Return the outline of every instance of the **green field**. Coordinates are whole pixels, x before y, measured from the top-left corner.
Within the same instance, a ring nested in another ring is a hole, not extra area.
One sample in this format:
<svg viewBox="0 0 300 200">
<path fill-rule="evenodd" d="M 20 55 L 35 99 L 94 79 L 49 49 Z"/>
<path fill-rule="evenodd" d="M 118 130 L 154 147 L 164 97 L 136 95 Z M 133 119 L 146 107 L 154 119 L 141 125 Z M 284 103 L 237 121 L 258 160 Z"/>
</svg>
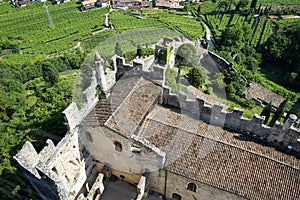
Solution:
<svg viewBox="0 0 300 200">
<path fill-rule="evenodd" d="M 104 18 L 104 14 L 108 12 L 108 9 L 95 9 L 88 12 L 81 12 L 77 9 L 79 5 L 75 2 L 71 2 L 60 5 L 49 5 L 49 12 L 54 26 L 52 29 L 47 19 L 47 17 L 42 3 L 30 4 L 25 8 L 19 8 L 15 9 L 11 8 L 6 8 L 13 11 L 1 15 L 0 20 L 0 36 L 10 36 L 19 37 L 19 43 L 22 53 L 27 54 L 49 54 L 68 49 L 73 46 L 74 46 L 80 41 L 93 36 L 93 33 L 103 29 Z M 7 7 L 6 3 L 0 5 L 0 11 L 2 7 Z"/>
<path fill-rule="evenodd" d="M 179 14 L 182 12 L 169 13 L 168 11 L 160 10 L 145 10 L 141 13 L 146 17 L 149 18 L 153 18 L 158 20 L 179 31 L 185 34 L 193 40 L 195 40 L 204 37 L 205 33 L 205 30 L 203 25 L 201 21 L 199 21 L 194 18 L 190 16 Z M 184 14 L 186 14 L 185 11 Z"/>
<path fill-rule="evenodd" d="M 121 12 L 115 11 L 110 14 L 110 23 L 113 24 L 114 28 L 119 32 L 126 30 L 130 30 L 139 28 L 154 27 L 165 27 L 167 26 L 162 23 L 157 21 L 158 20 L 150 19 L 140 18 L 136 16 L 131 15 Z"/>
<path fill-rule="evenodd" d="M 300 0 L 258 0 L 257 3 L 258 6 L 261 2 L 262 5 L 269 5 L 267 6 L 274 5 L 300 5 Z"/>
</svg>

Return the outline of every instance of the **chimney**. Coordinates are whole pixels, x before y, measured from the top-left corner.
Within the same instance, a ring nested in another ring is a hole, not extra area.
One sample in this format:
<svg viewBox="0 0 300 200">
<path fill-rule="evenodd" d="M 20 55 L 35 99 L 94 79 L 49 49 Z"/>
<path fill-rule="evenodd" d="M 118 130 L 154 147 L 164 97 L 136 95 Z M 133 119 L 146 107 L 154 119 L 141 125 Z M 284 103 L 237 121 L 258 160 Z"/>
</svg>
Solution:
<svg viewBox="0 0 300 200">
<path fill-rule="evenodd" d="M 286 129 L 290 128 L 295 121 L 297 120 L 297 116 L 294 114 L 290 114 L 285 123 L 284 122 L 284 127 L 282 128 Z"/>
</svg>

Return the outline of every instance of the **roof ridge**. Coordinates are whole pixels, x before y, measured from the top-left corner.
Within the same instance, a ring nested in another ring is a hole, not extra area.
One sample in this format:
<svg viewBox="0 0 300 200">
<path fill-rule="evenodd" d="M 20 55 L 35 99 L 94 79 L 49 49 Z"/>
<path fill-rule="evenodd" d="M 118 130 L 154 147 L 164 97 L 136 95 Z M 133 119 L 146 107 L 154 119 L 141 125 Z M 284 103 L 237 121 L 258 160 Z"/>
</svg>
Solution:
<svg viewBox="0 0 300 200">
<path fill-rule="evenodd" d="M 139 85 L 140 81 L 144 78 L 142 77 L 139 78 L 139 79 L 131 90 L 124 99 L 118 106 L 106 121 L 104 124 L 106 126 L 107 126 L 107 122 L 118 112 L 122 104 L 123 105 L 124 103 L 135 90 L 135 88 Z"/>
</svg>

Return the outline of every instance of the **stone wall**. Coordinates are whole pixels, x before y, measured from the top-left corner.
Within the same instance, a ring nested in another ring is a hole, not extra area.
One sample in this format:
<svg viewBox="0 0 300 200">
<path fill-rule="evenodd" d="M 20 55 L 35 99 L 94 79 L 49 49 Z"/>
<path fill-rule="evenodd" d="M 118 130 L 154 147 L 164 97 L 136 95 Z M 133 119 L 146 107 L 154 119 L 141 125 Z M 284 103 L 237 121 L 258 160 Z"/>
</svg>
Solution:
<svg viewBox="0 0 300 200">
<path fill-rule="evenodd" d="M 150 68 L 154 62 L 155 58 L 154 59 L 154 55 L 152 55 L 142 58 L 136 57 L 132 62 L 133 67 L 134 66 L 136 62 L 137 63 L 139 64 L 142 65 L 142 70 L 146 72 L 151 70 L 150 69 Z"/>
<path fill-rule="evenodd" d="M 224 200 L 222 199 L 235 200 L 239 200 L 246 199 L 240 196 L 223 190 L 206 184 L 189 179 L 174 173 L 163 170 L 158 170 L 150 172 L 149 181 L 150 179 L 151 190 L 159 193 L 163 196 L 165 195 L 167 199 L 172 199 L 172 195 L 175 193 L 179 195 L 184 199 L 195 199 L 200 200 L 215 199 Z M 189 183 L 194 183 L 196 186 L 196 192 L 191 191 L 186 189 Z"/>
<path fill-rule="evenodd" d="M 223 111 L 223 105 L 216 105 L 210 106 L 205 104 L 204 100 L 202 100 L 200 96 L 192 100 L 188 99 L 186 95 L 182 94 L 172 94 L 169 87 L 164 87 L 160 102 L 168 106 L 180 108 L 181 112 L 185 112 L 190 114 L 197 118 L 199 118 L 207 123 L 223 127 L 259 138 L 271 143 L 276 146 L 290 150 L 300 153 L 300 142 L 298 141 L 300 133 L 300 129 L 298 129 L 292 126 L 295 122 L 297 118 L 295 115 L 291 115 L 289 119 L 284 123 L 277 122 L 273 127 L 269 127 L 263 124 L 264 117 L 260 116 L 257 114 L 254 115 L 253 119 L 248 119 L 243 117 L 243 110 L 235 108 L 232 112 L 227 112 Z"/>
<path fill-rule="evenodd" d="M 165 81 L 165 73 L 167 68 L 164 66 L 159 65 L 152 62 L 151 66 L 146 66 L 146 65 L 150 65 L 150 62 L 154 59 L 153 55 L 148 57 L 135 59 L 132 63 L 128 64 L 125 63 L 125 59 L 116 55 L 114 55 L 111 60 L 112 63 L 111 63 L 113 67 L 117 67 L 119 70 L 120 66 L 126 75 L 127 76 L 142 76 L 146 79 L 151 80 L 151 81 L 160 85 L 163 85 Z M 150 70 L 150 68 L 151 67 L 154 69 Z M 126 68 L 126 70 L 125 70 L 122 68 Z"/>
<path fill-rule="evenodd" d="M 50 139 L 46 141 L 48 145 L 38 154 L 30 142 L 26 142 L 18 154 L 14 157 L 23 168 L 33 175 L 27 177 L 43 199 L 49 199 L 49 196 L 54 196 L 56 193 L 60 199 L 74 199 L 81 189 L 92 169 L 92 165 L 88 165 L 90 160 L 91 160 L 90 155 L 84 157 L 81 152 L 82 152 L 80 143 L 78 139 L 78 129 L 74 129 L 72 133 L 68 134 L 55 146 Z"/>
<path fill-rule="evenodd" d="M 211 57 L 217 64 L 221 66 L 229 72 L 233 71 L 235 72 L 239 72 L 234 68 L 233 63 L 230 63 L 225 59 L 217 54 L 213 53 L 215 52 L 208 51 L 208 53 Z M 241 77 L 246 83 L 247 81 L 247 80 L 242 74 Z M 222 69 L 221 71 L 223 71 Z"/>
<path fill-rule="evenodd" d="M 210 199 L 219 200 L 244 200 L 246 199 L 242 197 L 232 193 L 230 193 L 224 190 L 205 184 L 191 180 L 179 175 L 169 172 L 167 172 L 166 186 L 166 195 L 167 199 L 172 199 L 172 197 L 174 193 L 179 195 L 184 199 L 189 199 L 206 200 Z M 189 183 L 192 183 L 196 185 L 196 191 L 191 191 L 187 189 Z"/>
<path fill-rule="evenodd" d="M 95 67 L 92 73 L 91 81 L 90 86 L 83 91 L 83 97 L 84 103 L 79 110 L 77 103 L 73 102 L 63 111 L 64 118 L 69 130 L 73 129 L 80 124 L 83 119 L 88 115 L 98 102 L 97 88 L 99 85 L 107 97 L 109 95 L 109 91 L 116 81 L 115 77 L 117 70 L 115 67 L 113 70 L 104 67 L 104 62 L 98 53 L 96 52 L 94 61 Z"/>
<path fill-rule="evenodd" d="M 164 163 L 165 158 L 165 154 L 159 151 L 159 149 L 155 149 L 145 145 L 137 139 L 129 138 L 122 136 L 117 133 L 106 128 L 97 126 L 96 127 L 88 126 L 86 127 L 82 127 L 80 133 L 83 138 L 82 142 L 88 150 L 95 160 L 106 163 L 111 169 L 129 173 L 144 173 L 146 169 L 149 171 L 156 170 L 162 167 Z"/>
</svg>

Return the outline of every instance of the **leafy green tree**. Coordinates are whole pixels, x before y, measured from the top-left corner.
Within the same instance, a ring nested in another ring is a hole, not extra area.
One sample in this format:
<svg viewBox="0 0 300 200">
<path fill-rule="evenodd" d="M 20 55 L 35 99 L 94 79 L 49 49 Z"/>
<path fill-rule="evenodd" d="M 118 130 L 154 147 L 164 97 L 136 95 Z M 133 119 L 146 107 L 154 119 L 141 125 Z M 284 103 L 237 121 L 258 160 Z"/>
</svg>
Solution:
<svg viewBox="0 0 300 200">
<path fill-rule="evenodd" d="M 123 56 L 123 53 L 120 45 L 119 42 L 116 42 L 115 50 L 115 54 L 117 54 L 119 56 Z"/>
<path fill-rule="evenodd" d="M 230 2 L 227 0 L 223 0 L 219 2 L 218 7 L 219 9 L 228 10 L 229 8 Z"/>
<path fill-rule="evenodd" d="M 223 73 L 219 72 L 217 74 L 216 72 L 213 76 L 213 79 L 212 80 L 213 86 L 215 89 L 224 90 L 226 86 L 225 82 L 224 81 L 225 77 Z"/>
<path fill-rule="evenodd" d="M 256 8 L 257 0 L 252 0 L 251 3 L 250 8 L 254 9 L 255 11 Z"/>
<path fill-rule="evenodd" d="M 263 116 L 265 116 L 265 119 L 263 123 L 266 124 L 267 124 L 268 121 L 270 117 L 272 108 L 272 104 L 270 101 L 269 104 L 266 106 L 265 106 L 260 115 Z"/>
<path fill-rule="evenodd" d="M 199 70 L 194 67 L 188 72 L 188 75 L 187 73 L 189 83 L 195 87 L 198 88 L 205 83 L 205 81 L 202 75 Z"/>
<path fill-rule="evenodd" d="M 44 80 L 52 86 L 56 84 L 58 82 L 59 78 L 59 74 L 57 70 L 53 65 L 53 64 L 48 61 L 46 61 L 41 64 L 42 66 L 42 71 Z"/>
<path fill-rule="evenodd" d="M 247 1 L 249 0 L 241 0 L 235 3 L 236 9 L 236 11 L 240 11 L 242 9 L 246 8 L 249 2 Z"/>
<path fill-rule="evenodd" d="M 237 95 L 239 96 L 243 95 L 246 89 L 246 83 L 242 78 L 240 73 L 232 71 L 233 72 L 228 73 L 225 78 L 224 81 L 225 79 L 226 86 L 225 90 L 227 94 L 233 95 Z"/>
<path fill-rule="evenodd" d="M 284 83 L 292 87 L 297 91 L 299 91 L 300 81 L 300 56 L 299 52 L 300 48 L 299 44 L 300 44 L 300 23 L 293 23 L 286 27 L 279 24 L 279 31 L 273 34 L 270 38 L 265 44 L 261 50 L 263 57 L 263 61 L 270 63 L 277 66 L 284 74 L 289 74 L 285 76 Z"/>
<path fill-rule="evenodd" d="M 277 109 L 270 123 L 270 126 L 274 126 L 276 121 L 277 120 L 281 119 L 279 118 L 282 117 L 285 111 L 285 110 L 288 100 L 284 100 L 286 101 L 283 101 Z"/>
<path fill-rule="evenodd" d="M 245 62 L 246 67 L 254 73 L 256 72 L 258 67 L 258 63 L 256 59 L 252 57 L 248 57 Z"/>
<path fill-rule="evenodd" d="M 197 53 L 195 47 L 191 44 L 183 44 L 177 49 L 176 56 L 176 63 L 183 65 L 194 66 L 199 64 L 199 60 L 198 62 L 196 54 Z"/>
<path fill-rule="evenodd" d="M 250 26 L 238 24 L 236 24 L 230 26 L 222 32 L 220 43 L 223 47 L 224 48 L 228 47 L 227 48 L 232 51 L 238 51 L 243 48 L 243 46 L 249 42 L 250 35 L 248 34 L 251 34 L 251 30 Z"/>
</svg>

